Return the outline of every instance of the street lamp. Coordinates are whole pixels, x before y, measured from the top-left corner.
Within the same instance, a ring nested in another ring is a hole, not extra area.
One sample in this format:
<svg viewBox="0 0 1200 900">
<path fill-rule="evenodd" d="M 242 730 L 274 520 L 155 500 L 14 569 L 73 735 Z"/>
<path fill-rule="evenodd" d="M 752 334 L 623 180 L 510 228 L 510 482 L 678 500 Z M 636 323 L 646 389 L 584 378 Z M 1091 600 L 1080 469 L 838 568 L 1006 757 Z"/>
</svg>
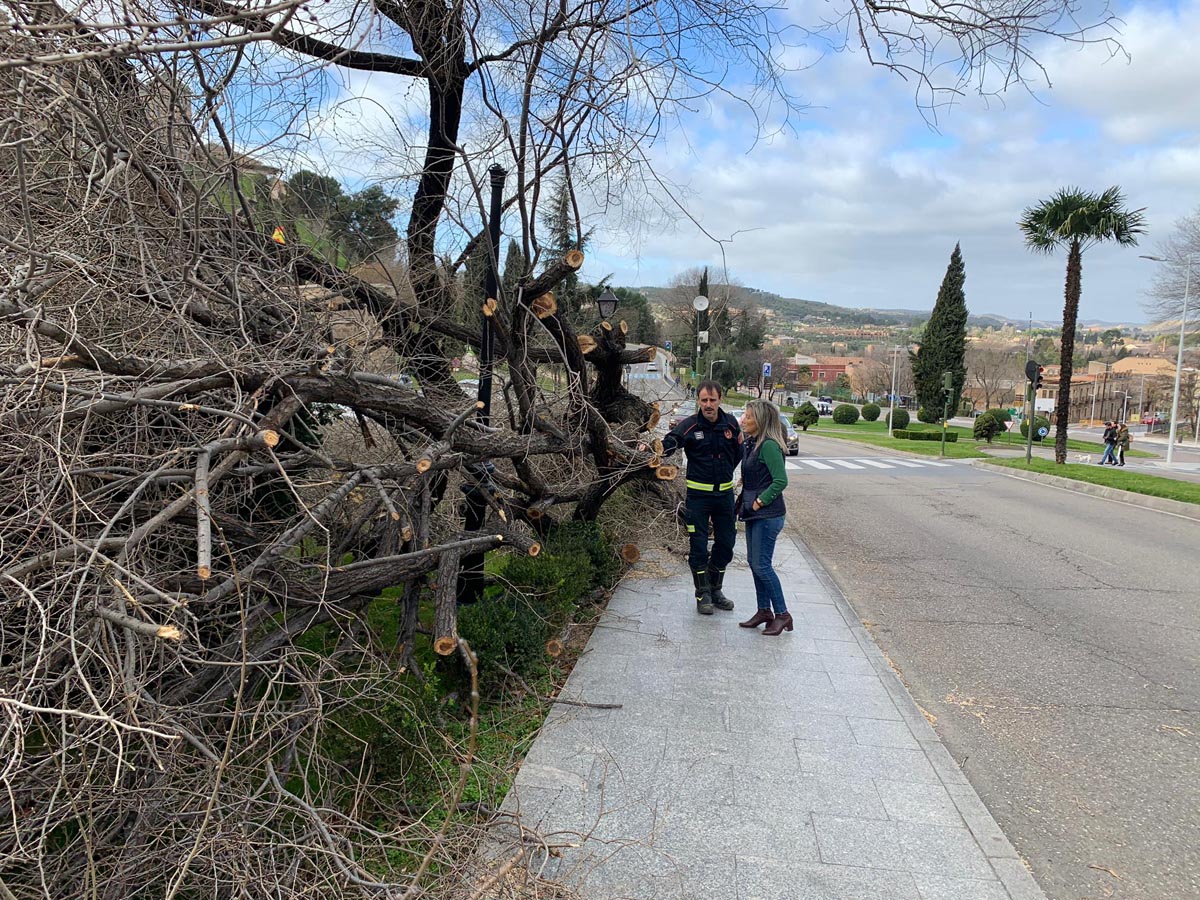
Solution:
<svg viewBox="0 0 1200 900">
<path fill-rule="evenodd" d="M 702 295 L 697 295 L 692 302 L 693 307 L 696 312 L 696 346 L 692 369 L 697 375 L 700 369 L 701 341 L 701 333 L 700 326 L 702 313 L 709 308 L 710 302 L 706 296 Z"/>
<path fill-rule="evenodd" d="M 1122 410 L 1120 421 L 1127 424 L 1127 408 L 1129 396 L 1129 393 L 1125 391 L 1114 390 L 1113 393 L 1123 395 Z"/>
<path fill-rule="evenodd" d="M 896 402 L 896 384 L 897 362 L 897 354 L 905 348 L 898 346 L 893 346 L 890 351 L 893 356 L 891 390 L 889 401 L 888 426 L 888 435 L 890 439 L 893 435 L 893 414 Z"/>
<path fill-rule="evenodd" d="M 713 377 L 713 371 L 716 364 L 720 363 L 724 363 L 727 361 L 724 359 L 719 359 L 710 361 L 709 374 L 709 380 L 711 381 Z"/>
<path fill-rule="evenodd" d="M 597 298 L 596 302 L 601 319 L 607 321 L 615 312 L 619 304 L 619 298 L 608 288 L 606 288 Z"/>
<path fill-rule="evenodd" d="M 1185 334 L 1190 288 L 1190 277 L 1193 257 L 1190 253 L 1185 259 L 1185 282 L 1181 315 L 1173 398 L 1166 461 L 1169 466 L 1173 461 L 1173 453 L 1176 436 Z M 1181 260 L 1144 255 L 1141 257 L 1152 261 L 1178 264 Z"/>
</svg>

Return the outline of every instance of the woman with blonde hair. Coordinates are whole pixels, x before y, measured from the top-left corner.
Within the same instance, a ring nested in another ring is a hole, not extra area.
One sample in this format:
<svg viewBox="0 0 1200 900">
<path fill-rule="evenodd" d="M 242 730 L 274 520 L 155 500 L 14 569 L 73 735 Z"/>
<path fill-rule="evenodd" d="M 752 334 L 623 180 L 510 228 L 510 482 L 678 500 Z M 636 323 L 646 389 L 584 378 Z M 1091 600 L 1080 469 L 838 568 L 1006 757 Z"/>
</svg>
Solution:
<svg viewBox="0 0 1200 900">
<path fill-rule="evenodd" d="M 741 627 L 753 628 L 766 622 L 764 634 L 774 636 L 793 629 L 792 616 L 788 613 L 781 583 L 773 567 L 773 555 L 777 539 L 784 526 L 786 512 L 783 493 L 788 483 L 784 454 L 787 441 L 779 410 L 772 402 L 761 400 L 751 400 L 740 423 L 746 439 L 743 445 L 742 476 L 743 489 L 738 514 L 745 523 L 747 555 L 755 586 L 758 610 L 749 620 L 739 623 Z"/>
</svg>

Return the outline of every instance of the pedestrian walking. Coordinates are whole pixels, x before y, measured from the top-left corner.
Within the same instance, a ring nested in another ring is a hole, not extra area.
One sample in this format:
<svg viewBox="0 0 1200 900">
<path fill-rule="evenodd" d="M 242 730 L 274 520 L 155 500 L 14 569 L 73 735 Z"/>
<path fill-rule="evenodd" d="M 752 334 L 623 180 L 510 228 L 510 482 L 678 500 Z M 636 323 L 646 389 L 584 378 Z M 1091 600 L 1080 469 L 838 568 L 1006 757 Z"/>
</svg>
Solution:
<svg viewBox="0 0 1200 900">
<path fill-rule="evenodd" d="M 1120 422 L 1117 428 L 1115 438 L 1115 458 L 1120 461 L 1116 463 L 1120 466 L 1125 466 L 1125 455 L 1131 443 L 1131 435 L 1126 423 Z"/>
<path fill-rule="evenodd" d="M 745 522 L 747 556 L 754 582 L 758 609 L 752 617 L 739 625 L 750 629 L 766 622 L 763 634 L 774 636 L 793 629 L 793 619 L 788 611 L 781 583 L 773 565 L 773 555 L 777 539 L 784 526 L 786 509 L 783 493 L 788 483 L 784 454 L 786 439 L 778 408 L 767 400 L 751 400 L 742 419 L 742 426 L 746 439 L 743 444 L 742 475 L 739 516 Z"/>
<path fill-rule="evenodd" d="M 1106 421 L 1102 439 L 1105 444 L 1105 449 L 1101 459 L 1098 464 L 1103 465 L 1110 463 L 1116 464 L 1114 456 L 1117 429 L 1115 423 L 1110 421 Z"/>
<path fill-rule="evenodd" d="M 703 615 L 713 615 L 714 609 L 733 610 L 734 604 L 722 591 L 725 571 L 732 558 L 736 534 L 733 472 L 741 458 L 742 431 L 736 419 L 719 407 L 723 391 L 715 380 L 702 380 L 697 387 L 699 410 L 682 421 L 663 438 L 663 456 L 669 455 L 682 446 L 687 461 L 685 513 L 689 542 L 689 563 L 694 581 L 697 612 Z M 709 525 L 711 520 L 713 539 L 711 554 L 708 547 Z"/>
</svg>

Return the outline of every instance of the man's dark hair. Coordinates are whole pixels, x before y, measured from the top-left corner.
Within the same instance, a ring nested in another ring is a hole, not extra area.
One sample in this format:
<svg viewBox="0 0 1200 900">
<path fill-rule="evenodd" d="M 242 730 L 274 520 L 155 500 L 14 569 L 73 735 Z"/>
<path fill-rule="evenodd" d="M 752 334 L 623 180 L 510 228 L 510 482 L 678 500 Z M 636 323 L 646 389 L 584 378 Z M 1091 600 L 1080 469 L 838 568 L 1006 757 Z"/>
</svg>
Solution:
<svg viewBox="0 0 1200 900">
<path fill-rule="evenodd" d="M 698 384 L 696 392 L 697 398 L 702 391 L 707 390 L 716 394 L 718 398 L 723 397 L 723 392 L 720 384 L 714 380 L 704 379 Z"/>
</svg>

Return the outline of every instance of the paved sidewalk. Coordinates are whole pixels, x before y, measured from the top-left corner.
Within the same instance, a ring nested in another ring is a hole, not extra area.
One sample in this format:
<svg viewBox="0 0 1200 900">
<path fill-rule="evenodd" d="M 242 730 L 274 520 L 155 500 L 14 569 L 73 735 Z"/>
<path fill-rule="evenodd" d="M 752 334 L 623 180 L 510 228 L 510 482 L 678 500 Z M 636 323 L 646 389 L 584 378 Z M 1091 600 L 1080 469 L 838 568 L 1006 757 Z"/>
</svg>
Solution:
<svg viewBox="0 0 1200 900">
<path fill-rule="evenodd" d="M 685 564 L 666 554 L 643 559 L 617 591 L 561 696 L 579 701 L 622 704 L 618 710 L 555 705 L 502 808 L 565 849 L 560 856 L 545 856 L 532 845 L 533 867 L 576 888 L 585 900 L 699 898 L 759 900 L 1044 900 L 1044 895 L 819 563 L 784 533 L 775 557 L 797 628 L 774 639 L 735 625 L 754 609 L 752 581 L 741 552 L 726 576 L 726 592 L 738 602 L 735 612 L 697 616 Z"/>
</svg>

